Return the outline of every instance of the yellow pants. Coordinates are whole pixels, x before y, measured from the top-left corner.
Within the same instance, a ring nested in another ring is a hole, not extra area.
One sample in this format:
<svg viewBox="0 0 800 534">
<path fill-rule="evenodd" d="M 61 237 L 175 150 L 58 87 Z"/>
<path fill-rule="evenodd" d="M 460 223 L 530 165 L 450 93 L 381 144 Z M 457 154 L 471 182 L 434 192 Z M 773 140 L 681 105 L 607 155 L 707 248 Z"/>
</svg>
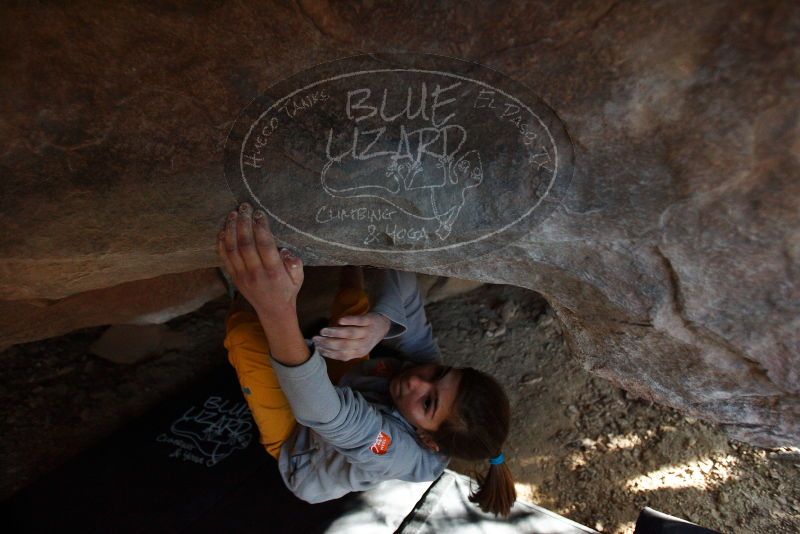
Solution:
<svg viewBox="0 0 800 534">
<path fill-rule="evenodd" d="M 253 312 L 241 311 L 233 314 L 226 320 L 226 334 L 224 345 L 228 352 L 229 361 L 236 371 L 241 388 L 254 420 L 260 432 L 260 441 L 270 455 L 277 459 L 282 445 L 294 429 L 296 422 L 289 403 L 281 389 L 275 373 L 270 364 L 268 342 L 257 316 Z M 342 316 L 366 314 L 369 309 L 369 300 L 364 290 L 353 288 L 341 288 L 334 299 L 331 310 L 330 325 L 338 325 L 338 321 Z M 343 362 L 326 358 L 328 374 L 335 385 L 338 381 L 351 366 L 367 359 L 369 354 L 360 358 Z"/>
</svg>

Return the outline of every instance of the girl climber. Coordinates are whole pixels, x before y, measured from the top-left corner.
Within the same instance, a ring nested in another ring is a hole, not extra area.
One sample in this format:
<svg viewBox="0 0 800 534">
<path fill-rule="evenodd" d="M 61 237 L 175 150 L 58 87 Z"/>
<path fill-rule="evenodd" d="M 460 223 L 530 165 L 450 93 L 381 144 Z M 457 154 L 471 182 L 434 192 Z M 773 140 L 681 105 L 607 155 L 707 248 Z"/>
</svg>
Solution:
<svg viewBox="0 0 800 534">
<path fill-rule="evenodd" d="M 332 306 L 331 324 L 309 343 L 302 337 L 295 303 L 304 278 L 302 261 L 283 248 L 279 253 L 264 213 L 244 204 L 229 214 L 216 244 L 224 268 L 251 308 L 234 305 L 227 319 L 225 345 L 267 452 L 278 460 L 279 469 L 288 488 L 298 497 L 313 503 L 337 498 L 349 492 L 368 489 L 385 480 L 432 481 L 441 474 L 452 455 L 466 460 L 488 462 L 488 473 L 477 476 L 478 488 L 469 498 L 487 512 L 507 516 L 516 496 L 510 472 L 504 462 L 502 447 L 509 430 L 510 404 L 500 385 L 490 376 L 471 368 L 455 368 L 442 365 L 413 274 L 375 269 L 372 311 L 363 284 L 361 269 L 352 267 L 342 269 L 340 288 Z M 369 358 L 369 352 L 379 343 L 402 358 Z"/>
</svg>

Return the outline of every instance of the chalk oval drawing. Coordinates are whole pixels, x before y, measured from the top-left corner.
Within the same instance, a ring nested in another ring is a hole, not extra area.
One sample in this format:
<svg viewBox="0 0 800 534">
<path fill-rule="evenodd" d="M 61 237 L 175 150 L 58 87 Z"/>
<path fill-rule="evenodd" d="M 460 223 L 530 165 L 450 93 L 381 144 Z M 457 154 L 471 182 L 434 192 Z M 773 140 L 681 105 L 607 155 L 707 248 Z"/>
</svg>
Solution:
<svg viewBox="0 0 800 534">
<path fill-rule="evenodd" d="M 573 147 L 559 118 L 531 89 L 498 72 L 467 61 L 424 54 L 375 54 L 348 58 L 316 66 L 277 83 L 251 102 L 234 122 L 225 147 L 225 175 L 237 201 L 248 201 L 270 214 L 273 230 L 281 241 L 314 253 L 347 256 L 347 250 L 380 254 L 428 254 L 435 263 L 459 261 L 474 253 L 481 254 L 532 232 L 561 201 L 573 173 Z"/>
</svg>

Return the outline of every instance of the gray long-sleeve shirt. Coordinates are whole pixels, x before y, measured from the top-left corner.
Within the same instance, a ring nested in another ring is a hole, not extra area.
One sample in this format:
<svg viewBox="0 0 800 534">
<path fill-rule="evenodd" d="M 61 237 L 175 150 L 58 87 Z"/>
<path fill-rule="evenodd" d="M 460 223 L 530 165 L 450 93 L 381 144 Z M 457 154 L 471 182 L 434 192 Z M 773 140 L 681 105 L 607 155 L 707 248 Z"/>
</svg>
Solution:
<svg viewBox="0 0 800 534">
<path fill-rule="evenodd" d="M 371 302 L 371 311 L 379 313 L 390 319 L 392 324 L 387 334 L 379 347 L 389 350 L 403 359 L 420 362 L 440 360 L 440 352 L 425 312 L 424 304 L 415 273 L 383 269 L 368 269 L 365 273 L 365 279 Z"/>
<path fill-rule="evenodd" d="M 427 321 L 414 274 L 388 271 L 373 296 L 373 310 L 386 315 L 393 322 L 386 340 L 399 350 L 409 349 L 411 361 L 383 358 L 367 361 L 350 370 L 335 387 L 328 377 L 325 361 L 315 349 L 307 362 L 290 368 L 272 359 L 272 365 L 299 425 L 281 448 L 278 467 L 287 486 L 298 497 L 312 503 L 338 498 L 351 491 L 366 490 L 385 480 L 427 481 L 436 479 L 447 465 L 449 458 L 424 447 L 418 440 L 414 429 L 392 405 L 388 389 L 389 378 L 404 366 L 416 362 L 438 360 L 439 352 Z"/>
</svg>

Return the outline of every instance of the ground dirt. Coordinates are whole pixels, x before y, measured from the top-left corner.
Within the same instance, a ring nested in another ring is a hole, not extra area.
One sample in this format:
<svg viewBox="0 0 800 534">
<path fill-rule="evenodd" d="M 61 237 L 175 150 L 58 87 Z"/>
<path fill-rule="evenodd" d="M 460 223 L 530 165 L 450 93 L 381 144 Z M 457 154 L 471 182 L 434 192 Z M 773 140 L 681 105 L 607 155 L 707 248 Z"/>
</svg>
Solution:
<svg viewBox="0 0 800 534">
<path fill-rule="evenodd" d="M 446 361 L 454 365 L 469 365 L 492 373 L 507 388 L 513 411 L 512 431 L 505 451 L 520 496 L 603 532 L 632 532 L 637 513 L 645 505 L 724 532 L 788 533 L 800 531 L 800 456 L 796 449 L 762 450 L 729 440 L 717 426 L 686 417 L 671 409 L 632 398 L 605 381 L 587 374 L 570 355 L 556 318 L 539 295 L 523 289 L 503 286 L 485 286 L 469 293 L 428 305 L 427 310 Z M 221 343 L 226 302 L 218 299 L 196 313 L 168 322 L 169 329 L 186 333 L 187 345 L 133 365 L 117 365 L 88 354 L 88 348 L 105 329 L 96 327 L 51 340 L 16 346 L 0 353 L 3 377 L 0 387 L 0 456 L 0 498 L 6 497 L 156 405 L 160 401 L 225 361 Z M 456 462 L 451 467 L 469 473 L 477 466 Z"/>
</svg>

